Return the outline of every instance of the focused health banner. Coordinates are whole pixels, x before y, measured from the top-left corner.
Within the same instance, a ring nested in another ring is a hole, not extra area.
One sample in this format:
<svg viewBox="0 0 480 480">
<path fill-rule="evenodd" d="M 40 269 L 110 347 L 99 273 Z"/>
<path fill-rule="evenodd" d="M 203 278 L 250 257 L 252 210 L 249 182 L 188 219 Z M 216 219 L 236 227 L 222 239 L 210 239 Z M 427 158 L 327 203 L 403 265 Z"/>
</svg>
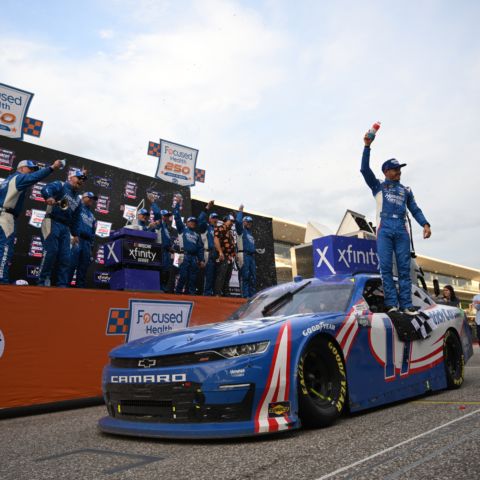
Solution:
<svg viewBox="0 0 480 480">
<path fill-rule="evenodd" d="M 195 185 L 195 172 L 196 162 L 198 154 L 198 150 L 182 145 L 165 140 L 160 140 L 160 154 L 156 173 L 156 177 L 171 183 L 177 184 L 183 186 L 191 186 Z"/>
<path fill-rule="evenodd" d="M 34 94 L 5 84 L 0 83 L 0 135 L 6 136 L 12 138 L 19 139 L 23 139 L 23 125 L 28 109 L 31 100 Z"/>
</svg>

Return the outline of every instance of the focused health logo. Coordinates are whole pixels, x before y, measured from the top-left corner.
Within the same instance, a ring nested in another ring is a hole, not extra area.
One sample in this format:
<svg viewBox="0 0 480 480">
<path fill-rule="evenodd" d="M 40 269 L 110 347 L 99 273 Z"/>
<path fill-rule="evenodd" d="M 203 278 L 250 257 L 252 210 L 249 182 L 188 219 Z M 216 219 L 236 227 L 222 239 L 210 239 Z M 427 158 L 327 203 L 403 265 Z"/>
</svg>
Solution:
<svg viewBox="0 0 480 480">
<path fill-rule="evenodd" d="M 176 330 L 187 328 L 190 320 L 193 307 L 193 302 L 181 301 L 173 301 L 151 300 L 129 299 L 129 308 L 125 309 L 119 308 L 114 308 L 110 309 L 106 333 L 108 335 L 126 335 L 126 342 L 149 336 L 156 336 Z"/>
</svg>

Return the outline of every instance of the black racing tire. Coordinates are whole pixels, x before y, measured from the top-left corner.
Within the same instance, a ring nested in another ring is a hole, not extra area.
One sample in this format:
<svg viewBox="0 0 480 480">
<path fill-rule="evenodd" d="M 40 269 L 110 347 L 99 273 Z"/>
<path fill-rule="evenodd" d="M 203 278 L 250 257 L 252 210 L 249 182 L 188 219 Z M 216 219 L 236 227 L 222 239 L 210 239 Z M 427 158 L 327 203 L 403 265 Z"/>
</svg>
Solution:
<svg viewBox="0 0 480 480">
<path fill-rule="evenodd" d="M 462 346 L 459 338 L 456 332 L 450 329 L 445 332 L 443 347 L 445 369 L 448 389 L 456 389 L 460 388 L 464 381 L 465 361 Z"/>
<path fill-rule="evenodd" d="M 299 415 L 303 426 L 314 428 L 330 426 L 343 413 L 347 399 L 347 385 L 346 372 L 340 348 L 333 339 L 320 336 L 313 339 L 306 345 L 298 364 L 298 391 Z"/>
</svg>

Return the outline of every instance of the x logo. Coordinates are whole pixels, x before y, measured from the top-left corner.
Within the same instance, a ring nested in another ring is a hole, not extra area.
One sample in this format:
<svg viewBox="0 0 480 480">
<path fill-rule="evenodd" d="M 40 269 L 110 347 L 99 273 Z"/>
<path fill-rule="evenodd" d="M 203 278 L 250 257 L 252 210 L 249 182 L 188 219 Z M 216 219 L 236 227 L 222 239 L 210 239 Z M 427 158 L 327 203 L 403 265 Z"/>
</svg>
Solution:
<svg viewBox="0 0 480 480">
<path fill-rule="evenodd" d="M 336 274 L 335 270 L 334 269 L 331 264 L 326 257 L 326 255 L 328 248 L 328 244 L 327 247 L 326 245 L 322 251 L 319 247 L 316 250 L 319 256 L 319 260 L 317 266 L 317 268 L 321 266 L 323 262 L 331 272 L 332 274 Z"/>
<path fill-rule="evenodd" d="M 113 251 L 115 244 L 116 243 L 112 243 L 106 245 L 109 251 L 108 252 L 107 259 L 110 259 L 112 256 L 115 261 L 115 262 L 119 262 L 119 260 L 115 254 L 115 252 Z"/>
</svg>

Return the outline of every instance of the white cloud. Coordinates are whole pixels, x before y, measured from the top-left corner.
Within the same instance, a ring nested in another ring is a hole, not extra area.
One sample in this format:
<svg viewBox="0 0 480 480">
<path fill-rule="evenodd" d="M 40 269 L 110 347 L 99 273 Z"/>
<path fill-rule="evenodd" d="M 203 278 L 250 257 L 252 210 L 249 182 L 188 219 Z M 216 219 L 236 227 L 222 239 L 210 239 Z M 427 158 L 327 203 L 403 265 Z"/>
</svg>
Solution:
<svg viewBox="0 0 480 480">
<path fill-rule="evenodd" d="M 115 34 L 113 30 L 111 29 L 103 29 L 99 31 L 99 35 L 101 39 L 108 39 L 108 40 L 113 38 Z"/>
</svg>

